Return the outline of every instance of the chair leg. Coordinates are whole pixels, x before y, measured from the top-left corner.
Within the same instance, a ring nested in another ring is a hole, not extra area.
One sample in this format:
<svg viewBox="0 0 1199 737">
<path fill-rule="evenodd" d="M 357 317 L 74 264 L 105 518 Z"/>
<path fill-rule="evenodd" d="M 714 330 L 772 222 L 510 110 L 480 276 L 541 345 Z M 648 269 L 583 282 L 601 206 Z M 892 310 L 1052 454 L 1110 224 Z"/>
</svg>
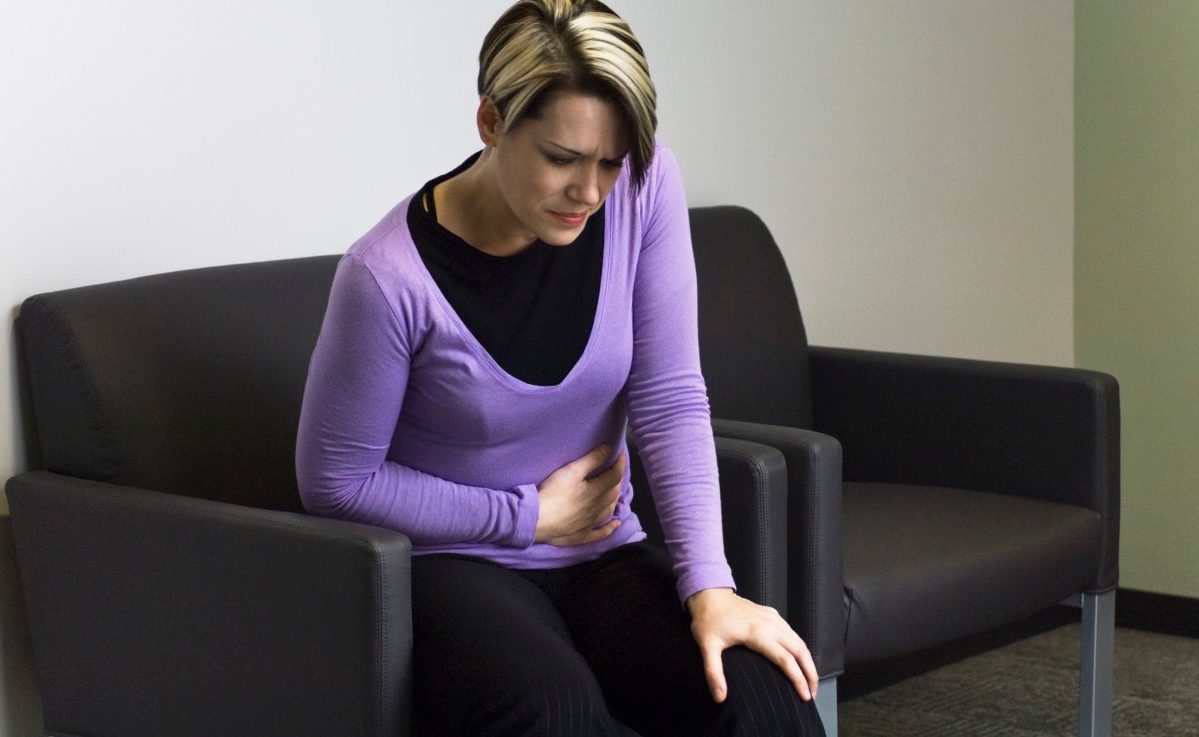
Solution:
<svg viewBox="0 0 1199 737">
<path fill-rule="evenodd" d="M 1115 591 L 1099 594 L 1082 593 L 1081 660 L 1081 673 L 1079 711 L 1079 737 L 1110 737 L 1112 716 L 1114 654 L 1115 606 Z"/>
<path fill-rule="evenodd" d="M 834 675 L 820 680 L 816 697 L 816 707 L 826 733 L 826 737 L 838 737 L 837 710 L 838 706 L 837 689 L 837 679 Z"/>
</svg>

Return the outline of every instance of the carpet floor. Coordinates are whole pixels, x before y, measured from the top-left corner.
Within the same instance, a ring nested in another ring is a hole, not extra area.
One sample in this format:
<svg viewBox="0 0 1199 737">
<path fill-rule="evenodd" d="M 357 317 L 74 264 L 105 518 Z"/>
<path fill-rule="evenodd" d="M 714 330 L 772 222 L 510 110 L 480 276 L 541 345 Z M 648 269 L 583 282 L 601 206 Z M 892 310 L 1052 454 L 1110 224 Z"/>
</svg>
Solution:
<svg viewBox="0 0 1199 737">
<path fill-rule="evenodd" d="M 913 677 L 842 699 L 839 709 L 841 737 L 1070 737 L 1077 734 L 1077 710 L 1079 625 L 1070 623 L 984 653 L 975 654 Z M 1199 737 L 1199 640 L 1120 628 L 1116 629 L 1113 737 Z"/>
</svg>

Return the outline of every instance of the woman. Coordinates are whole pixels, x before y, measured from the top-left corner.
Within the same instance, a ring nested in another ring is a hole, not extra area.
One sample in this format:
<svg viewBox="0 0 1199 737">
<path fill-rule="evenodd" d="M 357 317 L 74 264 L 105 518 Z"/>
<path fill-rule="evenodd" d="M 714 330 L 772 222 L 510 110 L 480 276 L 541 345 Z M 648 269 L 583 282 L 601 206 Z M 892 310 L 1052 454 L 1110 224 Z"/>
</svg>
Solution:
<svg viewBox="0 0 1199 737">
<path fill-rule="evenodd" d="M 403 202 L 352 247 L 340 263 L 308 380 L 298 438 L 297 469 L 303 501 L 313 513 L 390 527 L 406 533 L 413 541 L 414 717 L 421 735 L 628 735 L 822 735 L 811 700 L 818 678 L 805 645 L 775 612 L 739 597 L 723 553 L 715 456 L 697 348 L 695 286 L 685 199 L 676 162 L 655 139 L 655 94 L 640 46 L 622 19 L 594 0 L 522 0 L 507 11 L 487 35 L 480 55 L 478 129 L 484 149 Z M 631 503 L 624 434 L 627 420 L 638 442 L 674 563 L 646 542 Z"/>
</svg>

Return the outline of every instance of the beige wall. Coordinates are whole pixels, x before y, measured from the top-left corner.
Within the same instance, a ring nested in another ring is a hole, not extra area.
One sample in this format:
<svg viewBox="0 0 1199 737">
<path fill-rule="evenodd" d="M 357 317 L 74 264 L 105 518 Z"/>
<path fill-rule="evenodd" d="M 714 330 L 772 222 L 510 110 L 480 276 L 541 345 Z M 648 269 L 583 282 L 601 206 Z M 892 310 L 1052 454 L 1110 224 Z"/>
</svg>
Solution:
<svg viewBox="0 0 1199 737">
<path fill-rule="evenodd" d="M 1072 3 L 1035 0 L 722 2 L 710 1 L 687 4 L 688 13 L 658 11 L 660 3 L 630 3 L 662 89 L 663 135 L 680 153 L 694 204 L 733 202 L 754 207 L 773 229 L 788 259 L 812 341 L 822 344 L 1072 365 L 1073 108 Z"/>
<path fill-rule="evenodd" d="M 1199 4 L 1166 0 L 1133 3 L 1080 0 L 1077 15 L 1076 155 L 1077 159 L 1076 262 L 1076 326 L 1078 362 L 1114 373 L 1121 382 L 1123 422 L 1123 511 L 1121 548 L 1122 586 L 1199 598 L 1199 225 Z"/>
<path fill-rule="evenodd" d="M 693 204 L 740 203 L 760 211 L 786 251 L 814 342 L 1069 365 L 1072 361 L 1072 3 L 1068 0 L 872 0 L 778 2 L 710 0 L 616 1 L 644 40 L 662 96 L 662 136 L 681 157 Z M 194 0 L 41 1 L 10 4 L 0 27 L 0 234 L 0 301 L 10 319 L 21 299 L 35 292 L 187 267 L 340 251 L 423 179 L 448 168 L 472 149 L 474 53 L 483 33 L 508 0 L 431 3 L 271 0 L 235 5 Z M 0 735 L 32 732 L 31 677 L 15 594 L 0 599 Z M 26 467 L 9 319 L 0 345 L 0 477 Z M 14 592 L 11 561 L 0 535 L 0 592 Z"/>
</svg>

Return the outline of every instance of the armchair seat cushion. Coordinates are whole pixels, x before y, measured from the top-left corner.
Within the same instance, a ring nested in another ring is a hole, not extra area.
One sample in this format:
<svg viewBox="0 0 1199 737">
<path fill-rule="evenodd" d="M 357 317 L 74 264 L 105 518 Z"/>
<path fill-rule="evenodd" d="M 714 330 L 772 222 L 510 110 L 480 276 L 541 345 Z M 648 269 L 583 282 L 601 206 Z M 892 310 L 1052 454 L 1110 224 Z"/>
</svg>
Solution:
<svg viewBox="0 0 1199 737">
<path fill-rule="evenodd" d="M 1009 622 L 1049 607 L 1089 586 L 1099 559 L 1102 523 L 1099 513 L 1078 506 L 960 489 L 877 483 L 846 483 L 843 489 L 845 594 L 849 611 L 845 665 L 913 652 Z"/>
</svg>

